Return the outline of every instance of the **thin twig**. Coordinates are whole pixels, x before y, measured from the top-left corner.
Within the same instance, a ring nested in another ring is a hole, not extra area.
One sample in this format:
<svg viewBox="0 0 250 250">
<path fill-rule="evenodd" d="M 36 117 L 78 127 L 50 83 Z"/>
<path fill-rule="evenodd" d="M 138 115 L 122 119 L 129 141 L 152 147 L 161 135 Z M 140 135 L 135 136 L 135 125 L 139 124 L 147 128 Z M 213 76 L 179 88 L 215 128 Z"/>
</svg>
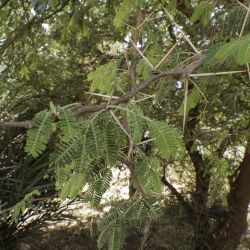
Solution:
<svg viewBox="0 0 250 250">
<path fill-rule="evenodd" d="M 118 96 L 114 96 L 101 94 L 92 92 L 83 92 L 90 95 L 97 96 L 105 98 L 117 99 L 120 97 Z"/>
<path fill-rule="evenodd" d="M 169 18 L 179 30 L 182 34 L 185 39 L 196 53 L 199 54 L 200 54 L 200 52 L 191 41 L 185 33 L 181 28 L 175 21 L 173 17 L 171 15 L 166 9 L 163 5 L 163 8 L 165 12 L 166 12 Z"/>
<path fill-rule="evenodd" d="M 250 68 L 248 63 L 246 64 L 249 77 L 249 81 L 250 79 Z"/>
<path fill-rule="evenodd" d="M 250 14 L 250 5 L 249 3 L 249 7 L 245 16 L 244 22 L 243 22 L 241 30 L 239 37 L 242 37 L 244 30 Z M 249 79 L 250 79 L 250 75 L 249 64 L 247 63 L 246 65 L 247 67 Z"/>
<path fill-rule="evenodd" d="M 184 81 L 185 91 L 184 100 L 184 104 L 183 119 L 183 134 L 185 131 L 185 126 L 187 118 L 187 108 L 188 92 L 188 82 L 189 82 L 187 78 L 185 78 Z"/>
<path fill-rule="evenodd" d="M 112 117 L 113 117 L 116 122 L 127 136 L 130 137 L 129 133 L 125 130 L 123 126 L 120 122 L 118 118 L 117 118 L 112 110 L 110 110 L 110 113 Z"/>
<path fill-rule="evenodd" d="M 0 9 L 4 8 L 11 0 L 2 0 L 0 5 Z"/>
<path fill-rule="evenodd" d="M 205 55 L 197 55 L 197 60 L 194 61 L 189 64 L 184 68 L 180 68 L 176 67 L 176 68 L 165 71 L 162 72 L 156 75 L 152 75 L 130 90 L 116 100 L 112 101 L 108 108 L 114 107 L 120 104 L 125 103 L 131 100 L 135 95 L 143 90 L 149 85 L 154 82 L 162 78 L 172 76 L 180 76 L 190 74 L 201 65 L 205 59 Z M 82 105 L 84 104 L 78 106 L 77 110 L 73 111 L 73 114 L 78 117 L 83 115 L 87 113 L 96 112 L 107 109 L 107 104 L 103 103 L 104 104 L 90 105 Z M 0 121 L 0 126 L 7 127 L 16 127 L 31 128 L 33 125 L 32 121 L 25 121 L 27 122 L 19 121 L 21 122 L 13 121 Z"/>
<path fill-rule="evenodd" d="M 135 29 L 137 29 L 131 25 L 130 25 L 127 23 L 123 21 L 120 22 L 122 23 L 130 28 Z"/>
<path fill-rule="evenodd" d="M 192 207 L 189 203 L 189 202 L 185 200 L 182 194 L 178 192 L 178 190 L 169 182 L 168 181 L 165 176 L 162 176 L 161 178 L 161 182 L 170 189 L 170 190 L 176 197 L 185 210 L 189 216 L 192 216 L 194 213 L 194 211 Z"/>
<path fill-rule="evenodd" d="M 107 107 L 110 105 L 114 91 L 115 85 L 113 84 L 110 95 L 108 100 Z"/>
<path fill-rule="evenodd" d="M 167 16 L 169 15 L 160 15 L 162 16 L 158 16 L 147 19 L 150 21 L 156 19 L 162 18 Z"/>
<path fill-rule="evenodd" d="M 154 99 L 155 97 L 155 93 L 154 95 L 145 97 L 141 99 L 138 100 L 134 100 L 133 103 L 137 103 L 148 99 Z"/>
<path fill-rule="evenodd" d="M 208 102 L 208 101 L 205 95 L 204 94 L 195 82 L 190 78 L 189 79 L 194 85 L 202 96 L 204 98 L 205 102 L 205 106 L 202 113 L 204 113 L 206 109 Z"/>
<path fill-rule="evenodd" d="M 208 101 L 205 95 L 204 94 L 195 82 L 190 78 L 189 80 L 191 81 L 200 93 L 202 95 L 206 102 L 208 102 Z"/>
<path fill-rule="evenodd" d="M 140 55 L 144 60 L 150 67 L 153 71 L 154 67 L 144 55 L 137 47 L 135 43 L 133 42 L 132 38 L 130 39 L 132 44 L 133 44 L 134 47 Z"/>
<path fill-rule="evenodd" d="M 189 77 L 197 77 L 210 76 L 225 75 L 230 74 L 245 73 L 249 71 L 246 70 L 242 70 L 244 71 L 230 71 L 222 72 L 206 73 L 192 74 L 188 74 Z"/>
<path fill-rule="evenodd" d="M 143 21 L 143 22 L 139 24 L 136 28 L 136 29 L 140 29 L 140 28 L 143 24 L 149 20 L 149 17 L 153 15 L 153 14 L 156 10 L 156 9 L 148 15 Z"/>
<path fill-rule="evenodd" d="M 160 61 L 154 68 L 154 70 L 156 70 L 171 53 L 175 48 L 177 45 L 177 43 L 175 43 L 167 53 Z"/>
<path fill-rule="evenodd" d="M 237 3 L 247 10 L 249 10 L 249 8 L 242 3 L 240 1 L 236 0 Z"/>
<path fill-rule="evenodd" d="M 240 38 L 243 34 L 246 24 L 247 23 L 250 12 L 250 4 L 247 12 L 245 16 L 245 18 L 242 25 L 241 31 L 239 36 Z"/>
<path fill-rule="evenodd" d="M 132 138 L 130 126 L 127 119 L 125 120 L 125 124 L 124 126 L 120 124 L 126 132 L 126 136 L 127 134 L 129 148 L 126 159 L 123 159 L 123 163 L 125 163 L 129 169 L 130 171 L 131 177 L 135 184 L 138 192 L 144 197 L 146 197 L 146 193 L 145 193 L 144 189 L 141 184 L 137 177 L 133 167 L 133 149 L 134 147 L 133 138 Z"/>
<path fill-rule="evenodd" d="M 153 141 L 156 139 L 152 138 L 154 139 L 149 139 L 136 144 L 135 145 L 135 146 L 139 146 Z"/>
</svg>

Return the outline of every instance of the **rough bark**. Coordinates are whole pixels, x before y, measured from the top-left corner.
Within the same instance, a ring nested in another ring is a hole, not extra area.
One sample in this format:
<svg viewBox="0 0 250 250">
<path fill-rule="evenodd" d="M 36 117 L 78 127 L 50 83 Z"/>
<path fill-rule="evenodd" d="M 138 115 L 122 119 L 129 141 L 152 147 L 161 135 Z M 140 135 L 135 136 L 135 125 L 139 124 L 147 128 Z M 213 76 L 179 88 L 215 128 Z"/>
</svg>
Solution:
<svg viewBox="0 0 250 250">
<path fill-rule="evenodd" d="M 228 207 L 229 205 L 228 217 L 223 223 L 222 231 L 220 229 L 220 234 L 216 236 L 215 240 L 211 244 L 214 250 L 235 250 L 239 244 L 242 235 L 246 232 L 247 228 L 247 216 L 248 208 L 250 201 L 250 150 L 249 145 L 245 153 L 244 158 L 239 168 L 239 171 L 236 179 L 231 185 L 231 189 L 228 198 Z"/>
</svg>

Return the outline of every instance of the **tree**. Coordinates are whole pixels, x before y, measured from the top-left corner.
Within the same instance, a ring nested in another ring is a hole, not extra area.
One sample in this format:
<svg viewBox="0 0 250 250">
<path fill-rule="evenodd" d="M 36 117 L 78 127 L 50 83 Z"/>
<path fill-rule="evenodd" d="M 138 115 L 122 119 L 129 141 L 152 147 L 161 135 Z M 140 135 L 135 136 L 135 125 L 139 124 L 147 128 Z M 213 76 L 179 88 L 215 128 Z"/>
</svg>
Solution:
<svg viewBox="0 0 250 250">
<path fill-rule="evenodd" d="M 2 198 L 3 215 L 9 214 L 17 221 L 35 196 L 44 196 L 50 184 L 53 195 L 58 195 L 61 199 L 81 197 L 97 208 L 104 192 L 108 189 L 112 176 L 110 168 L 125 166 L 130 170 L 131 184 L 135 189 L 129 200 L 123 201 L 113 208 L 99 224 L 100 235 L 98 243 L 100 248 L 108 245 L 109 249 L 120 249 L 124 243 L 127 226 L 145 218 L 156 219 L 161 215 L 160 203 L 163 186 L 168 187 L 184 210 L 193 229 L 192 249 L 236 249 L 241 236 L 247 229 L 247 211 L 250 199 L 249 102 L 249 67 L 250 57 L 249 14 L 250 10 L 247 1 L 133 1 L 49 1 L 45 4 L 41 1 L 12 1 L 1 3 L 2 41 L 0 51 L 2 55 L 1 88 L 2 92 L 1 111 L 2 141 L 6 141 L 7 135 L 11 133 L 9 145 L 16 144 L 14 151 L 22 154 L 18 161 L 24 163 L 27 152 L 32 161 L 45 160 L 40 170 L 45 170 L 33 188 L 12 201 L 8 195 Z M 188 172 L 191 178 L 185 182 L 185 188 L 179 191 L 167 176 L 168 171 L 181 174 Z M 6 170 L 16 157 L 14 153 L 6 163 L 1 161 L 4 178 L 9 179 L 15 174 Z M 146 131 L 151 135 L 149 140 L 141 141 Z M 9 158 L 3 146 L 1 155 L 2 159 Z M 80 192 L 87 182 L 90 186 L 86 193 Z M 24 142 L 25 131 L 19 128 L 28 129 L 25 147 Z M 45 176 L 47 183 L 40 188 Z M 147 151 L 145 145 L 150 147 Z"/>
</svg>

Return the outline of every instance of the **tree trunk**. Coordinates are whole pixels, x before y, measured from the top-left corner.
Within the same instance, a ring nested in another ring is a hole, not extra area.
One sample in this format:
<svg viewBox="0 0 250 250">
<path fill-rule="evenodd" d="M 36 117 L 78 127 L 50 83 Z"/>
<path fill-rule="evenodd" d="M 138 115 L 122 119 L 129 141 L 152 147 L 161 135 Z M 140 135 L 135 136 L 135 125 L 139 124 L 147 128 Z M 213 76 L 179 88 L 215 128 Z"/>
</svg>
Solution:
<svg viewBox="0 0 250 250">
<path fill-rule="evenodd" d="M 246 149 L 244 158 L 239 168 L 239 172 L 235 181 L 231 184 L 231 188 L 230 192 L 228 196 L 228 207 L 229 205 L 228 217 L 223 223 L 223 225 L 218 235 L 215 236 L 214 242 L 211 242 L 212 249 L 217 250 L 235 250 L 239 244 L 242 235 L 246 232 L 247 228 L 247 216 L 248 208 L 250 201 L 250 148 Z"/>
<path fill-rule="evenodd" d="M 196 190 L 193 196 L 193 207 L 195 212 L 194 225 L 194 232 L 195 250 L 203 250 L 208 249 L 207 235 L 210 230 L 209 225 L 209 216 L 207 210 L 207 204 L 209 192 L 210 179 L 210 175 L 205 171 L 205 164 L 200 153 L 196 151 L 190 154 L 195 170 L 196 176 Z"/>
<path fill-rule="evenodd" d="M 189 154 L 191 160 L 193 164 L 195 172 L 195 177 L 196 181 L 195 186 L 195 191 L 192 198 L 192 205 L 194 213 L 193 223 L 194 235 L 194 250 L 204 250 L 209 249 L 208 244 L 208 235 L 210 230 L 209 221 L 209 215 L 207 211 L 207 203 L 209 194 L 209 190 L 211 175 L 210 177 L 209 171 L 206 171 L 206 161 L 202 158 L 202 154 L 197 150 L 194 151 L 192 148 L 194 141 L 193 139 L 194 135 L 194 130 L 198 121 L 197 122 L 198 113 L 199 115 L 199 110 L 198 106 L 192 110 L 191 110 L 190 114 L 193 118 L 186 124 L 186 131 L 185 135 L 186 143 L 186 148 Z"/>
</svg>

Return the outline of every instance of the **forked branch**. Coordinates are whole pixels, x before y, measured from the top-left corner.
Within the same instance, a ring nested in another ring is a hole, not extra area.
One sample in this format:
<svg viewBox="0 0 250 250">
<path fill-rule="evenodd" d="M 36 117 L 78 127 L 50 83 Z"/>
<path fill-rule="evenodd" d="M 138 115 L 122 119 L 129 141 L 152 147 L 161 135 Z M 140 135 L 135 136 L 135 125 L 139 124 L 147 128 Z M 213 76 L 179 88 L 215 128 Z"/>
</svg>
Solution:
<svg viewBox="0 0 250 250">
<path fill-rule="evenodd" d="M 194 61 L 189 64 L 184 68 L 176 68 L 166 71 L 164 71 L 156 75 L 152 75 L 148 78 L 140 83 L 140 84 L 135 86 L 129 91 L 117 99 L 113 101 L 112 100 L 108 106 L 105 102 L 105 104 L 91 105 L 80 105 L 77 109 L 77 110 L 73 112 L 75 116 L 80 117 L 78 116 L 82 116 L 87 113 L 91 113 L 100 111 L 109 108 L 109 106 L 115 106 L 120 104 L 129 102 L 136 94 L 143 90 L 152 83 L 164 77 L 177 76 L 189 75 L 190 74 L 202 64 L 205 58 L 205 55 L 196 55 L 198 56 L 194 57 Z M 0 121 L 0 126 L 5 127 L 13 127 L 32 128 L 33 124 L 32 125 L 32 121 Z"/>
</svg>

